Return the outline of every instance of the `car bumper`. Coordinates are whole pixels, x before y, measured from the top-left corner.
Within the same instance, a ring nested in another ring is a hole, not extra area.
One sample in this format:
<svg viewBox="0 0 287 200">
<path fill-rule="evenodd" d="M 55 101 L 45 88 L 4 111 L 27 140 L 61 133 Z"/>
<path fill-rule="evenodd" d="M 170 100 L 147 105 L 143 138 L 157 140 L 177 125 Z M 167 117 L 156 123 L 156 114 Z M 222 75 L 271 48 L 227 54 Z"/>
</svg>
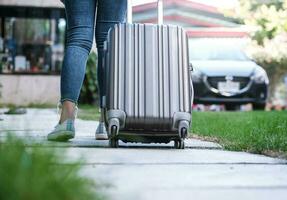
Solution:
<svg viewBox="0 0 287 200">
<path fill-rule="evenodd" d="M 236 104 L 241 105 L 239 104 L 254 103 L 262 104 L 266 103 L 268 92 L 268 85 L 264 83 L 260 84 L 253 83 L 248 90 L 243 93 L 228 97 L 213 92 L 202 82 L 198 83 L 193 83 L 194 89 L 194 103 L 199 104 Z"/>
</svg>

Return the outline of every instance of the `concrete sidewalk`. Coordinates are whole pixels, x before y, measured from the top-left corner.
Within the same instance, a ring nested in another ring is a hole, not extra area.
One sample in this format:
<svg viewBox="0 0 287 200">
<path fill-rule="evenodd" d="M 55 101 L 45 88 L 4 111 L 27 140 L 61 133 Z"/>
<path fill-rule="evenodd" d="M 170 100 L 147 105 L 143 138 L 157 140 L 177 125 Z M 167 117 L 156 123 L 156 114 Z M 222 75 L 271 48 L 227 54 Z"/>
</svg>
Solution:
<svg viewBox="0 0 287 200">
<path fill-rule="evenodd" d="M 47 109 L 29 109 L 27 115 L 0 115 L 4 120 L 0 122 L 0 137 L 3 137 L 7 131 L 11 131 L 20 137 L 25 137 L 27 142 L 32 144 L 38 143 L 55 148 L 60 148 L 67 147 L 67 154 L 70 159 L 85 158 L 85 164 L 82 171 L 83 175 L 94 179 L 97 183 L 101 185 L 100 189 L 105 195 L 111 199 L 122 199 L 126 200 L 143 199 L 221 199 L 285 199 L 287 195 L 287 161 L 268 157 L 241 152 L 237 152 L 223 151 L 220 145 L 213 143 L 190 139 L 186 141 L 186 150 L 179 150 L 173 149 L 173 143 L 167 144 L 153 144 L 149 145 L 141 144 L 128 144 L 120 143 L 122 148 L 116 149 L 107 148 L 107 141 L 94 141 L 94 133 L 98 122 L 77 120 L 77 137 L 67 143 L 55 143 L 46 141 L 47 129 L 52 128 L 56 123 L 58 118 L 55 110 Z"/>
</svg>

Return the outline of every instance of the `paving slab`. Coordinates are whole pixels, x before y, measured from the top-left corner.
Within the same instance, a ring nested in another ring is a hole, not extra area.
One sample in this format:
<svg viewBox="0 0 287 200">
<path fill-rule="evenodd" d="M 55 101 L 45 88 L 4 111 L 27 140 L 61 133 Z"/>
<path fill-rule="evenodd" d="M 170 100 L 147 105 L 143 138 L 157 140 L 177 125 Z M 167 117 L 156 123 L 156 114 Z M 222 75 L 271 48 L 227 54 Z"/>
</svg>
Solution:
<svg viewBox="0 0 287 200">
<path fill-rule="evenodd" d="M 286 166 L 282 165 L 245 165 L 231 164 L 218 165 L 214 164 L 209 165 L 203 164 L 198 165 L 186 164 L 181 164 L 171 165 L 167 163 L 164 165 L 94 165 L 85 166 L 83 174 L 100 182 L 111 186 L 102 189 L 105 194 L 113 199 L 195 199 L 269 199 L 273 198 L 280 199 L 286 199 L 287 189 L 287 174 Z"/>
<path fill-rule="evenodd" d="M 58 149 L 66 153 L 68 160 L 66 161 L 83 159 L 84 163 L 81 174 L 95 180 L 99 185 L 99 190 L 108 198 L 117 200 L 182 199 L 268 199 L 274 198 L 279 199 L 286 199 L 287 193 L 287 160 L 242 152 L 223 151 L 221 146 L 215 143 L 191 139 L 186 140 L 186 150 L 173 149 L 173 143 L 165 144 L 148 144 L 120 143 L 121 149 L 109 149 L 107 141 L 94 141 L 94 132 L 98 122 L 77 120 L 77 134 L 76 138 L 66 143 L 48 142 L 45 137 L 48 132 L 57 122 L 58 118 L 55 110 L 47 109 L 28 109 L 27 115 L 0 115 L 4 121 L 0 121 L 0 140 L 5 139 L 5 134 L 10 130 L 13 134 L 26 139 L 27 144 L 33 145 L 38 144 Z"/>
<path fill-rule="evenodd" d="M 91 121 L 76 119 L 76 129 L 77 133 L 75 138 L 69 142 L 64 144 L 58 143 L 50 143 L 46 141 L 46 136 L 49 132 L 55 126 L 58 121 L 59 117 L 56 109 L 27 109 L 27 114 L 23 115 L 3 115 L 0 117 L 4 120 L 0 122 L 0 137 L 10 132 L 19 137 L 22 137 L 33 143 L 42 143 L 46 145 L 57 146 L 63 146 L 86 147 L 108 147 L 108 141 L 96 141 L 94 138 L 95 132 L 98 122 L 96 121 Z M 186 148 L 222 149 L 222 147 L 218 144 L 212 142 L 204 141 L 194 139 L 190 139 L 185 141 Z M 130 146 L 144 148 L 173 148 L 173 142 L 166 144 L 137 144 L 127 143 L 127 144 L 120 142 L 121 147 L 126 147 Z M 0 113 L 5 111 L 5 109 L 0 109 Z"/>
</svg>

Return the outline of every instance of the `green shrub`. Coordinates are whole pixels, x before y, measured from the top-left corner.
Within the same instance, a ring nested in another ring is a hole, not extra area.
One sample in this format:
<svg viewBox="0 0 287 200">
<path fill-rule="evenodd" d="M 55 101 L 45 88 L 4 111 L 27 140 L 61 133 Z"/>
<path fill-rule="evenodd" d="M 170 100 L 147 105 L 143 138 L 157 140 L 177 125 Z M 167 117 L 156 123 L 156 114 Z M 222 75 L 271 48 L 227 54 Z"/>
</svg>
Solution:
<svg viewBox="0 0 287 200">
<path fill-rule="evenodd" d="M 2 90 L 2 84 L 0 82 L 0 99 L 2 97 L 2 93 L 1 88 Z"/>
<path fill-rule="evenodd" d="M 0 200 L 6 200 L 34 200 L 38 199 L 47 200 L 55 200 L 98 199 L 95 192 L 95 184 L 90 180 L 79 175 L 79 171 L 81 166 L 81 162 L 71 162 L 64 164 L 64 154 L 62 149 L 58 152 L 50 148 L 36 147 L 27 147 L 19 140 L 9 136 L 7 141 L 4 143 L 0 143 Z"/>
<path fill-rule="evenodd" d="M 80 103 L 91 104 L 95 104 L 98 99 L 98 95 L 97 78 L 97 54 L 93 52 L 89 55 L 89 57 L 87 62 L 85 78 L 83 84 L 81 91 L 80 97 L 79 99 Z"/>
<path fill-rule="evenodd" d="M 250 1 L 243 0 L 239 0 L 239 6 L 235 10 L 231 17 L 235 17 L 249 27 L 253 27 L 249 29 L 250 31 L 251 41 L 248 46 L 247 50 L 247 54 L 255 60 L 261 66 L 266 69 L 268 76 L 270 80 L 270 101 L 274 96 L 275 92 L 278 83 L 282 82 L 282 77 L 286 74 L 287 70 L 287 0 L 274 0 L 264 1 L 248 0 Z"/>
</svg>

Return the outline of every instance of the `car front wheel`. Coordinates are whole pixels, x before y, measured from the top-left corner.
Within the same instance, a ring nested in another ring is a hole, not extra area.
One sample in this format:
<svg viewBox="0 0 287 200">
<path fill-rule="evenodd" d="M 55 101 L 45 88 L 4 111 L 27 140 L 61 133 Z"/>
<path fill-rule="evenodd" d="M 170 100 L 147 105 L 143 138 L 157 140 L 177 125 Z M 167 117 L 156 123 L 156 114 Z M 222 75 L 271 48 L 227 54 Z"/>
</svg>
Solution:
<svg viewBox="0 0 287 200">
<path fill-rule="evenodd" d="M 253 103 L 252 107 L 253 105 L 253 110 L 265 110 L 266 104 L 264 103 Z"/>
<path fill-rule="evenodd" d="M 240 106 L 238 105 L 230 104 L 226 104 L 225 107 L 226 110 L 229 111 L 235 111 L 240 109 Z"/>
</svg>

